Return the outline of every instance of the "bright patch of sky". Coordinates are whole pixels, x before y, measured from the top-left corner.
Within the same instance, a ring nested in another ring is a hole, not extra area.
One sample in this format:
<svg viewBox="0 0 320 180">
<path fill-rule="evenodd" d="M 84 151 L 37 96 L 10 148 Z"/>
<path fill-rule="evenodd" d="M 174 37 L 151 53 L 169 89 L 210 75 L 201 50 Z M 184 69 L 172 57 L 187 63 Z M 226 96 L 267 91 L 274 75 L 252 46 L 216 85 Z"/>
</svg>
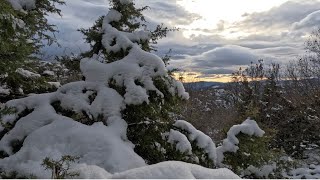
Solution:
<svg viewBox="0 0 320 180">
<path fill-rule="evenodd" d="M 179 27 L 186 29 L 184 33 L 185 37 L 189 37 L 193 34 L 197 35 L 200 34 L 208 35 L 209 34 L 198 29 L 224 29 L 224 25 L 230 24 L 236 21 L 240 21 L 244 19 L 246 14 L 249 14 L 255 12 L 260 12 L 268 10 L 273 7 L 278 6 L 287 1 L 288 0 L 178 0 L 177 4 L 182 6 L 189 12 L 198 14 L 202 17 L 189 25 L 184 25 Z M 228 35 L 233 36 L 229 34 L 221 33 L 228 38 Z M 238 35 L 243 35 L 243 33 L 239 33 Z"/>
</svg>

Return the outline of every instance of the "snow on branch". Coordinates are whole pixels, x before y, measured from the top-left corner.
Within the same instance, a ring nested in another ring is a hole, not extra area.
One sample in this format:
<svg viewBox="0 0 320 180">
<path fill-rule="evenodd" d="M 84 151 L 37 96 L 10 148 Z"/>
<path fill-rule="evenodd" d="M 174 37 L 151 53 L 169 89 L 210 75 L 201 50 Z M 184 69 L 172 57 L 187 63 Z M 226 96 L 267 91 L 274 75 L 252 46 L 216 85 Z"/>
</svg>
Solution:
<svg viewBox="0 0 320 180">
<path fill-rule="evenodd" d="M 40 74 L 34 73 L 30 71 L 20 68 L 19 68 L 15 70 L 17 71 L 16 72 L 21 75 L 27 78 L 38 78 L 42 76 Z"/>
<path fill-rule="evenodd" d="M 18 10 L 23 11 L 23 9 L 29 10 L 34 9 L 36 8 L 36 4 L 35 0 L 7 0 L 12 6 L 15 10 Z"/>
<path fill-rule="evenodd" d="M 190 140 L 191 141 L 195 141 L 198 147 L 204 149 L 210 159 L 215 163 L 216 163 L 216 146 L 212 139 L 208 136 L 206 135 L 202 132 L 198 130 L 194 127 L 190 123 L 183 120 L 179 120 L 174 123 L 174 126 L 178 128 L 187 132 L 188 133 L 188 137 Z"/>
<path fill-rule="evenodd" d="M 237 137 L 235 136 L 238 135 L 240 133 L 246 134 L 250 136 L 254 136 L 261 137 L 263 136 L 265 132 L 261 129 L 260 128 L 256 122 L 256 121 L 249 119 L 248 119 L 243 122 L 243 123 L 239 125 L 235 125 L 231 127 L 227 134 L 227 138 L 223 140 L 223 142 L 221 146 L 217 147 L 217 163 L 220 164 L 221 164 L 224 158 L 224 153 L 227 152 L 235 152 L 240 148 L 237 146 L 239 143 L 239 141 Z"/>
<path fill-rule="evenodd" d="M 182 133 L 178 131 L 171 129 L 169 133 L 165 134 L 168 136 L 168 142 L 172 144 L 177 143 L 176 145 L 176 149 L 183 153 L 187 152 L 185 153 L 191 154 L 192 152 L 192 148 L 191 144 L 186 136 Z"/>
</svg>

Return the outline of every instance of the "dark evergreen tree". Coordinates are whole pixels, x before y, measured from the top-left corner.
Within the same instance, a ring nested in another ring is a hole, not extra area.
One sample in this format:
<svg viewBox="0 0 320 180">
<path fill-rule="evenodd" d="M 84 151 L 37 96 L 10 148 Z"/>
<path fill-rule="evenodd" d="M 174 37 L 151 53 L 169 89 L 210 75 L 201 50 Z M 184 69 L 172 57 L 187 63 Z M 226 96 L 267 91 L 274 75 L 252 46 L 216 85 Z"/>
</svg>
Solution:
<svg viewBox="0 0 320 180">
<path fill-rule="evenodd" d="M 36 73 L 39 69 L 40 65 L 36 57 L 40 52 L 40 48 L 44 45 L 43 41 L 46 40 L 49 45 L 55 42 L 54 34 L 57 30 L 54 25 L 49 24 L 46 16 L 50 13 L 55 13 L 60 15 L 60 10 L 55 6 L 58 4 L 64 4 L 63 0 L 36 0 L 34 6 L 35 7 L 28 5 L 19 7 L 15 4 L 11 4 L 6 0 L 0 2 L 0 80 L 0 88 L 4 89 L 5 91 L 0 92 L 0 102 L 4 102 L 11 99 L 23 96 L 24 94 L 31 93 L 35 93 L 51 91 L 52 86 L 45 82 L 52 80 L 44 77 L 26 77 L 17 72 L 17 69 L 21 68 Z"/>
</svg>

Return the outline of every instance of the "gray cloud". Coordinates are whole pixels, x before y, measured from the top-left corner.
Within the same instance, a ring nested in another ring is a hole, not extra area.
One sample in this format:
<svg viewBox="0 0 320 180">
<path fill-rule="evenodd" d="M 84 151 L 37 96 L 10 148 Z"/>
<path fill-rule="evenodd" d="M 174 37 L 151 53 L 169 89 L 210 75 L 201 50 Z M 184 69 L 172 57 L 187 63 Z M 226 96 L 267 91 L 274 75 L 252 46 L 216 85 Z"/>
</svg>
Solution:
<svg viewBox="0 0 320 180">
<path fill-rule="evenodd" d="M 249 48 L 245 48 L 240 46 L 232 45 L 226 45 L 228 46 L 219 47 L 204 53 L 198 56 L 191 57 L 195 63 L 195 66 L 208 67 L 222 67 L 236 65 L 243 65 L 248 64 L 253 61 L 259 58 L 257 55 L 252 52 Z"/>
<path fill-rule="evenodd" d="M 153 0 L 151 3 L 150 1 L 146 2 L 142 1 L 141 3 L 139 0 L 139 5 L 148 5 L 150 8 L 150 10 L 146 11 L 145 14 L 148 17 L 153 17 L 150 19 L 154 19 L 156 20 L 160 23 L 170 24 L 174 24 L 175 26 L 180 25 L 187 25 L 200 18 L 202 17 L 197 14 L 191 13 L 187 11 L 182 7 L 176 4 L 177 3 L 173 0 L 165 1 L 161 0 L 161 1 L 157 0 Z"/>
<path fill-rule="evenodd" d="M 260 49 L 276 47 L 280 47 L 284 44 L 280 44 L 277 42 L 263 41 L 255 40 L 245 40 L 237 42 L 234 44 L 252 49 Z"/>
<path fill-rule="evenodd" d="M 311 28 L 316 27 L 320 25 L 320 10 L 313 12 L 309 14 L 304 18 L 298 22 L 295 22 L 293 25 L 293 27 L 295 30 L 305 28 Z"/>
<path fill-rule="evenodd" d="M 269 11 L 249 14 L 245 14 L 245 20 L 239 23 L 236 23 L 236 26 L 241 27 L 256 29 L 269 29 L 277 27 L 277 28 L 282 27 L 286 28 L 294 23 L 299 21 L 304 18 L 311 13 L 316 11 L 320 9 L 320 2 L 317 0 L 303 0 L 305 1 L 297 0 L 289 1 L 277 7 L 270 9 Z"/>
<path fill-rule="evenodd" d="M 44 47 L 41 51 L 45 53 L 45 59 L 52 59 L 56 55 L 68 55 L 72 53 L 80 53 L 89 49 L 89 45 L 85 43 L 83 35 L 79 32 L 77 30 L 81 28 L 86 28 L 90 27 L 94 23 L 96 19 L 102 15 L 106 14 L 108 7 L 108 0 L 67 0 L 66 5 L 58 6 L 58 7 L 62 12 L 62 17 L 56 15 L 52 15 L 48 16 L 49 23 L 56 25 L 59 31 L 56 35 L 57 40 L 61 47 L 55 45 Z"/>
<path fill-rule="evenodd" d="M 281 56 L 287 56 L 296 55 L 300 53 L 297 53 L 297 48 L 287 46 L 283 46 L 281 47 L 272 47 L 260 49 L 255 52 L 257 52 L 261 54 L 271 54 Z"/>
<path fill-rule="evenodd" d="M 159 50 L 158 50 L 157 54 L 162 55 L 169 51 L 168 50 L 168 49 L 172 49 L 171 55 L 174 60 L 180 60 L 188 56 L 195 56 L 208 51 L 217 47 L 221 46 L 221 44 L 214 44 L 216 43 L 209 44 L 201 43 L 203 44 L 191 45 L 186 45 L 174 43 L 166 43 L 164 44 L 159 44 L 158 47 Z"/>
</svg>

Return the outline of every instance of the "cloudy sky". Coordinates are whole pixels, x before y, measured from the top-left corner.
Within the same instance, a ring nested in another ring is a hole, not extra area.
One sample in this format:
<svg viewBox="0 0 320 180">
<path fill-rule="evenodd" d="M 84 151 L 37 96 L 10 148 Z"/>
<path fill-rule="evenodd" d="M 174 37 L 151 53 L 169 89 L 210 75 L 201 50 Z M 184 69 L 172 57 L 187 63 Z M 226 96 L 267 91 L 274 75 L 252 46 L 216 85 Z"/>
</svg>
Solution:
<svg viewBox="0 0 320 180">
<path fill-rule="evenodd" d="M 147 5 L 151 8 L 144 13 L 149 23 L 151 28 L 158 24 L 163 23 L 169 27 L 178 27 L 181 31 L 170 33 L 167 38 L 161 40 L 158 45 L 158 50 L 157 54 L 161 56 L 172 49 L 171 55 L 172 59 L 170 67 L 179 67 L 200 80 L 218 80 L 226 74 L 230 73 L 236 70 L 260 59 L 264 59 L 266 63 L 273 62 L 283 64 L 295 59 L 304 53 L 304 43 L 309 33 L 320 26 L 320 0 L 198 0 L 135 0 L 136 6 L 139 7 Z M 45 48 L 46 57 L 49 58 L 53 55 L 59 55 L 70 54 L 70 52 L 78 53 L 87 50 L 88 45 L 84 43 L 83 36 L 75 30 L 90 27 L 99 16 L 104 15 L 108 12 L 108 0 L 66 0 L 66 6 L 61 6 L 63 17 L 55 16 L 50 16 L 49 20 L 52 24 L 56 24 L 60 32 L 56 35 L 61 46 L 61 48 L 54 46 Z"/>
</svg>

